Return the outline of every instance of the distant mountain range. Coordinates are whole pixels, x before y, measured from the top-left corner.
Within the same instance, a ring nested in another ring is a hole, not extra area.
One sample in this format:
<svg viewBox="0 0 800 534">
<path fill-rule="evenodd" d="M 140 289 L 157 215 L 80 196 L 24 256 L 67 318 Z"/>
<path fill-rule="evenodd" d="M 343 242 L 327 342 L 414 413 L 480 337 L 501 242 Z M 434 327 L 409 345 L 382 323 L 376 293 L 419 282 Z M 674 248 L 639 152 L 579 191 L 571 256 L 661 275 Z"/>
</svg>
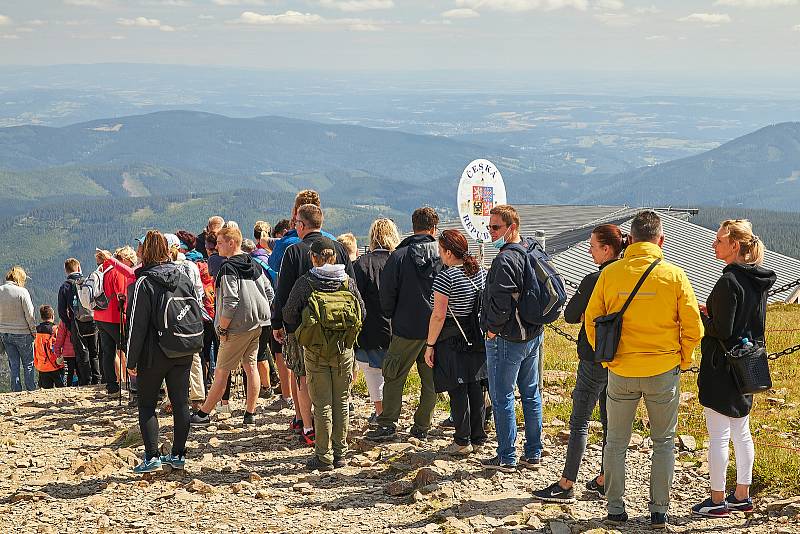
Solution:
<svg viewBox="0 0 800 534">
<path fill-rule="evenodd" d="M 234 118 L 194 111 L 165 111 L 150 114 L 86 122 L 64 127 L 24 126 L 0 128 L 0 225 L 7 239 L 0 251 L 0 268 L 20 262 L 34 273 L 32 286 L 40 302 L 53 298 L 64 257 L 71 255 L 90 262 L 94 246 L 112 248 L 128 242 L 146 228 L 199 230 L 208 216 L 215 213 L 240 221 L 245 229 L 258 217 L 274 221 L 287 216 L 295 190 L 310 187 L 321 192 L 330 230 L 366 234 L 370 221 L 381 214 L 395 218 L 403 229 L 408 229 L 408 213 L 421 204 L 433 205 L 446 217 L 454 217 L 456 185 L 463 167 L 475 157 L 492 159 L 503 172 L 511 203 L 666 205 L 716 206 L 728 209 L 761 208 L 800 212 L 800 123 L 775 124 L 731 141 L 705 153 L 616 175 L 571 175 L 554 173 L 520 148 L 355 126 L 326 124 L 280 117 Z"/>
</svg>

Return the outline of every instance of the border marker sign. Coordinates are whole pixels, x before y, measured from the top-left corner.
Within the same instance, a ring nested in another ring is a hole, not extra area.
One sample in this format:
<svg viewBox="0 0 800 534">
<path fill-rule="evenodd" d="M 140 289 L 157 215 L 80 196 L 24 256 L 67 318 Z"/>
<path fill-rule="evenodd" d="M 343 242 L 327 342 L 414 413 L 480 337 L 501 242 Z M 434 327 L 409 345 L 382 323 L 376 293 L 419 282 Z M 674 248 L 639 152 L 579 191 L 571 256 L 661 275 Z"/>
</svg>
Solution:
<svg viewBox="0 0 800 534">
<path fill-rule="evenodd" d="M 459 184 L 457 201 L 461 223 L 469 236 L 480 244 L 482 253 L 483 243 L 491 240 L 488 228 L 490 211 L 494 206 L 506 203 L 506 190 L 501 173 L 494 164 L 485 159 L 476 159 L 466 166 L 461 176 Z"/>
</svg>

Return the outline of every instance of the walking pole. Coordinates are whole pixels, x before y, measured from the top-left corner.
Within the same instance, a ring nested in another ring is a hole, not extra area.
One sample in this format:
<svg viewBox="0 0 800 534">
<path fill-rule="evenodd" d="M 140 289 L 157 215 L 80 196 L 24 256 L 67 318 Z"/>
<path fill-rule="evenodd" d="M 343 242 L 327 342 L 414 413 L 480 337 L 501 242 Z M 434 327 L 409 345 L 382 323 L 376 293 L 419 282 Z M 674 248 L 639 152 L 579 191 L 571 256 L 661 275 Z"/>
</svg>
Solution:
<svg viewBox="0 0 800 534">
<path fill-rule="evenodd" d="M 122 402 L 122 392 L 126 366 L 123 362 L 123 352 L 122 348 L 125 337 L 125 322 L 123 302 L 121 295 L 117 295 L 120 320 L 119 327 L 119 341 L 117 344 L 117 354 L 119 369 L 118 383 L 119 389 L 119 405 L 121 408 Z"/>
</svg>

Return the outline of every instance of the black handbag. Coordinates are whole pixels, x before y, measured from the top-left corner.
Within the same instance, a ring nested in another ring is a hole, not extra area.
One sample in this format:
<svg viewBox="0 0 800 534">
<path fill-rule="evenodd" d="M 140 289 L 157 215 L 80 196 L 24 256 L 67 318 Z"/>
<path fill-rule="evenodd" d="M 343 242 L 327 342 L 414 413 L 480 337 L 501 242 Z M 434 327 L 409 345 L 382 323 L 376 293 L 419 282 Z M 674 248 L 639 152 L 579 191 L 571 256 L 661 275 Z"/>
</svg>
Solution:
<svg viewBox="0 0 800 534">
<path fill-rule="evenodd" d="M 661 260 L 660 258 L 653 261 L 642 275 L 628 297 L 620 311 L 605 315 L 594 319 L 595 329 L 595 342 L 594 361 L 598 363 L 613 361 L 618 348 L 621 336 L 623 315 L 631 302 L 641 287 L 647 277 Z"/>
<path fill-rule="evenodd" d="M 722 341 L 718 340 L 722 347 L 729 365 L 734 382 L 741 394 L 752 394 L 762 392 L 772 388 L 772 383 L 768 361 L 766 348 L 762 341 L 754 341 L 749 345 L 745 346 L 740 343 L 727 351 Z"/>
</svg>

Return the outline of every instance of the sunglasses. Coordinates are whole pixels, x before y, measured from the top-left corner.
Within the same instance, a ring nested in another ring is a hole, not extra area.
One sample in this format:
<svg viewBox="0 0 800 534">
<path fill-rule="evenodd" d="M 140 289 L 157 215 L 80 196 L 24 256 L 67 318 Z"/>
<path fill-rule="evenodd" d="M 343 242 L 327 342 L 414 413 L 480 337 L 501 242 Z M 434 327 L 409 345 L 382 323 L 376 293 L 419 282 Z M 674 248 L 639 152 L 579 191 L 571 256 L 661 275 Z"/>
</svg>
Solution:
<svg viewBox="0 0 800 534">
<path fill-rule="evenodd" d="M 497 231 L 507 226 L 505 225 L 487 225 L 488 228 L 493 231 Z"/>
</svg>

